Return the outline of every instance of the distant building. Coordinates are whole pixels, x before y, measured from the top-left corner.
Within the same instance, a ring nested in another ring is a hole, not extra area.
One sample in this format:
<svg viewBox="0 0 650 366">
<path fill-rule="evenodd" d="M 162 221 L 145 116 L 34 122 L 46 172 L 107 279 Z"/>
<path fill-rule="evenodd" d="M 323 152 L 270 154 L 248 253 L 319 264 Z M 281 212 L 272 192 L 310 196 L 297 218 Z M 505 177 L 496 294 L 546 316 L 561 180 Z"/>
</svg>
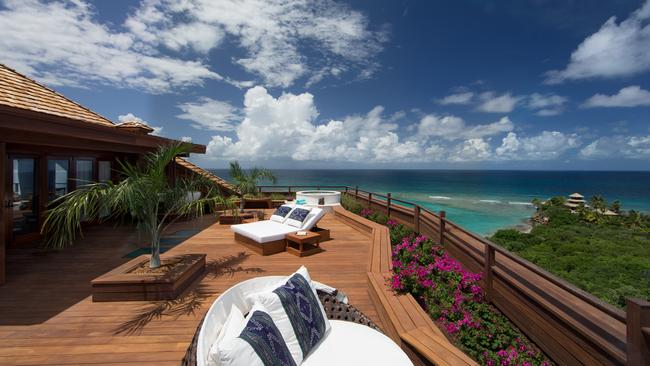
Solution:
<svg viewBox="0 0 650 366">
<path fill-rule="evenodd" d="M 585 201 L 584 196 L 578 193 L 574 193 L 570 195 L 569 194 L 569 199 L 566 201 L 565 206 L 574 209 L 582 205 L 587 206 Z"/>
</svg>

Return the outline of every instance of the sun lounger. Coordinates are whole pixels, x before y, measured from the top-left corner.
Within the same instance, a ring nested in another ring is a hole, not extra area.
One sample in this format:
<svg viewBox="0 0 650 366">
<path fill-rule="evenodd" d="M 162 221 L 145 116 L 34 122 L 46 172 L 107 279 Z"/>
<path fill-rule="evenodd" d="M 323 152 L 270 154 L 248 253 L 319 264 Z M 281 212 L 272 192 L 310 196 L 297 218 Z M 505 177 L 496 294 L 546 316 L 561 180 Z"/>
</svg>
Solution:
<svg viewBox="0 0 650 366">
<path fill-rule="evenodd" d="M 268 255 L 281 252 L 285 250 L 285 236 L 290 233 L 294 233 L 300 231 L 307 231 L 312 229 L 325 214 L 326 212 L 319 208 L 311 208 L 311 210 L 303 222 L 302 226 L 298 227 L 275 221 L 269 220 L 260 221 L 244 224 L 232 225 L 231 229 L 235 234 L 235 240 L 241 244 L 261 255 Z"/>
</svg>

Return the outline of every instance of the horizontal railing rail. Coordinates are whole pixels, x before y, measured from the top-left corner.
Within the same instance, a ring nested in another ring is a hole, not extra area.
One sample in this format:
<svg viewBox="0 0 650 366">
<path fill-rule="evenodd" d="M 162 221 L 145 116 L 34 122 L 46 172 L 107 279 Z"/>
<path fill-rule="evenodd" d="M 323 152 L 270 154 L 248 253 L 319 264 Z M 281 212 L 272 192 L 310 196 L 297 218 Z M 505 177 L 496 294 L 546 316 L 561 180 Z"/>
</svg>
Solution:
<svg viewBox="0 0 650 366">
<path fill-rule="evenodd" d="M 384 210 L 388 216 L 421 232 L 431 233 L 433 239 L 442 244 L 450 244 L 451 253 L 465 265 L 482 272 L 486 296 L 494 305 L 512 318 L 517 316 L 515 308 L 523 306 L 534 308 L 539 314 L 530 314 L 531 318 L 539 316 L 539 324 L 528 324 L 522 320 L 516 323 L 550 355 L 562 363 L 569 362 L 640 365 L 650 363 L 650 349 L 646 340 L 648 324 L 639 325 L 637 318 L 650 319 L 650 307 L 641 300 L 636 300 L 637 306 L 628 307 L 627 312 L 617 308 L 500 246 L 448 220 L 443 211 L 436 213 L 418 203 L 395 197 L 390 193 L 382 194 L 344 185 L 301 185 L 275 186 L 260 186 L 260 193 L 270 190 L 294 193 L 301 189 L 337 189 L 352 196 L 367 207 Z M 522 298 L 517 301 L 502 295 L 513 291 Z M 574 342 L 572 345 L 562 344 L 563 339 Z M 497 268 L 502 275 L 495 276 Z M 559 329 L 548 329 L 551 325 Z M 632 332 L 638 336 L 630 338 Z M 630 324 L 632 318 L 636 324 Z"/>
</svg>

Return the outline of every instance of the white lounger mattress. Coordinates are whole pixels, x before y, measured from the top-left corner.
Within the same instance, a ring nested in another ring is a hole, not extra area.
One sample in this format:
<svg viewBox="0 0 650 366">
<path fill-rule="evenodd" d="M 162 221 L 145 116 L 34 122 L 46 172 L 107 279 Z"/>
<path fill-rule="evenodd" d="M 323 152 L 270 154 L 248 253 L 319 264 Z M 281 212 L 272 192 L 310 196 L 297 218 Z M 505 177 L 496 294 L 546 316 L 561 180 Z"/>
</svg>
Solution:
<svg viewBox="0 0 650 366">
<path fill-rule="evenodd" d="M 326 213 L 325 211 L 319 208 L 313 208 L 310 212 L 301 228 L 299 228 L 285 224 L 270 220 L 259 221 L 243 224 L 231 225 L 231 230 L 236 233 L 254 240 L 259 243 L 263 243 L 285 239 L 286 234 L 293 233 L 302 230 L 310 231 Z"/>
<path fill-rule="evenodd" d="M 230 227 L 234 232 L 254 240 L 259 243 L 265 243 L 267 242 L 281 240 L 285 238 L 286 234 L 295 233 L 301 229 L 269 220 L 261 221 L 243 224 L 233 225 Z"/>
</svg>

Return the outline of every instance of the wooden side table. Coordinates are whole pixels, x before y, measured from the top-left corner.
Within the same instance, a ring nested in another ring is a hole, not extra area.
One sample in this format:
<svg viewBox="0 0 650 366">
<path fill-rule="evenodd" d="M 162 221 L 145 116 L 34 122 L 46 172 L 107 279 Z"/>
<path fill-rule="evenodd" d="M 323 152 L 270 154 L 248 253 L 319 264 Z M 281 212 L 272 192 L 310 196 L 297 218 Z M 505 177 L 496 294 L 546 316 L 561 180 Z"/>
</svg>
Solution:
<svg viewBox="0 0 650 366">
<path fill-rule="evenodd" d="M 321 235 L 307 230 L 306 235 L 299 236 L 294 233 L 287 234 L 285 237 L 286 251 L 297 256 L 301 257 L 311 255 L 322 251 L 319 245 L 320 245 Z"/>
</svg>

